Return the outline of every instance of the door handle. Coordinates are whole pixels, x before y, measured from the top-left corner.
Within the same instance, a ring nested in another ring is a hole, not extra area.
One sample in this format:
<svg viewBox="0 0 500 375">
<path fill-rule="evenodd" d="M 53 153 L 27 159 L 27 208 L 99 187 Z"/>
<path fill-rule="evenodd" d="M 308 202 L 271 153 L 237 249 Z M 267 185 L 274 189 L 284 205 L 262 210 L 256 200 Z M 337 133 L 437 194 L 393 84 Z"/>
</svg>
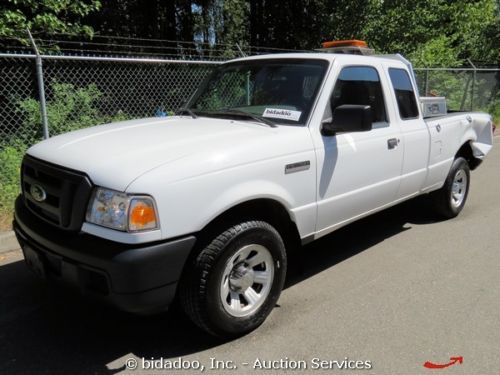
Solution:
<svg viewBox="0 0 500 375">
<path fill-rule="evenodd" d="M 395 138 L 390 138 L 392 139 L 388 139 L 387 144 L 388 145 L 388 149 L 393 149 L 397 147 L 400 141 L 399 139 Z"/>
</svg>

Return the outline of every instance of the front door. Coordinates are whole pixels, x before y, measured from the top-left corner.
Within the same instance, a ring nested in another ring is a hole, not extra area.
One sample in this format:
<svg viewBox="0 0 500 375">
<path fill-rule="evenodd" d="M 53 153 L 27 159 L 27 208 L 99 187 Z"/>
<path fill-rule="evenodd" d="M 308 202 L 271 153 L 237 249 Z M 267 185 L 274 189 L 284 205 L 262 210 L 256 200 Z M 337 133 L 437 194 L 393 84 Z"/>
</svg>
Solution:
<svg viewBox="0 0 500 375">
<path fill-rule="evenodd" d="M 390 120 L 386 104 L 387 100 L 381 85 L 387 86 L 385 75 L 381 73 L 381 66 L 343 66 L 334 87 L 327 112 L 332 113 L 336 107 L 345 104 L 360 104 L 372 106 L 373 130 L 364 132 L 345 132 L 330 136 L 315 136 L 318 165 L 317 201 L 318 205 L 317 236 L 321 236 L 354 219 L 393 202 L 396 198 L 400 182 L 400 177 L 403 160 L 403 147 L 398 123 Z"/>
</svg>

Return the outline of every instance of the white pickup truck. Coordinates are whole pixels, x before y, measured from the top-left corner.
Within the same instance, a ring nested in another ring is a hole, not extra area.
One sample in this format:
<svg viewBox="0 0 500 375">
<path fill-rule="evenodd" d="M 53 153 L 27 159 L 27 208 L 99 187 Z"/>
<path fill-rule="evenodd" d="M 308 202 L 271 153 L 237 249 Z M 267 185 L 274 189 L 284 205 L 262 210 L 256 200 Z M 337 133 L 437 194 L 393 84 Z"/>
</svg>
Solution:
<svg viewBox="0 0 500 375">
<path fill-rule="evenodd" d="M 469 189 L 470 171 L 478 166 L 492 146 L 492 118 L 484 113 L 452 113 L 424 120 L 412 70 L 399 59 L 345 54 L 306 53 L 266 55 L 238 59 L 219 65 L 176 116 L 135 120 L 92 127 L 51 138 L 29 148 L 22 164 L 22 193 L 16 201 L 14 226 L 28 265 L 42 276 L 78 286 L 82 293 L 104 299 L 124 310 L 137 313 L 160 311 L 177 299 L 195 324 L 214 335 L 230 337 L 250 332 L 264 321 L 280 297 L 287 269 L 287 255 L 294 248 L 317 239 L 353 221 L 422 194 L 430 193 L 438 213 L 447 219 L 456 216 L 464 206 Z"/>
</svg>

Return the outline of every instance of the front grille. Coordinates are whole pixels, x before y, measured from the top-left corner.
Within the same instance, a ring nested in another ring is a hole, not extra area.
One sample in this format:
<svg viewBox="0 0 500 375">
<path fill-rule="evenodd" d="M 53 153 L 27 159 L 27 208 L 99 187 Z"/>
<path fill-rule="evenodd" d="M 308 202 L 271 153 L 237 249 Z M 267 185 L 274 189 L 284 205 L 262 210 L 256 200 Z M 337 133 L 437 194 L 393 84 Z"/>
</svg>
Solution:
<svg viewBox="0 0 500 375">
<path fill-rule="evenodd" d="M 24 200 L 27 207 L 36 215 L 46 221 L 58 227 L 66 230 L 75 231 L 79 230 L 84 220 L 87 203 L 91 193 L 92 188 L 92 184 L 90 180 L 85 174 L 45 162 L 39 160 L 29 156 L 25 156 L 22 166 L 21 175 L 21 181 Z"/>
</svg>

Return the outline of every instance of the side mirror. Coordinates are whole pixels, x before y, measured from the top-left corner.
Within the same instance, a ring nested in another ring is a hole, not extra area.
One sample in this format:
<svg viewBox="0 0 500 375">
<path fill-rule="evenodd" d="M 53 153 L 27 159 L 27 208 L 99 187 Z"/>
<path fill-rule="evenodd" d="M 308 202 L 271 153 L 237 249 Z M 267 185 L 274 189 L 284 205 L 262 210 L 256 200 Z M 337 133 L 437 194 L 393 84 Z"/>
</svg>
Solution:
<svg viewBox="0 0 500 375">
<path fill-rule="evenodd" d="M 370 105 L 340 105 L 334 111 L 331 121 L 327 120 L 322 122 L 321 133 L 325 136 L 332 136 L 339 132 L 357 132 L 368 131 L 372 129 L 372 113 Z"/>
</svg>

